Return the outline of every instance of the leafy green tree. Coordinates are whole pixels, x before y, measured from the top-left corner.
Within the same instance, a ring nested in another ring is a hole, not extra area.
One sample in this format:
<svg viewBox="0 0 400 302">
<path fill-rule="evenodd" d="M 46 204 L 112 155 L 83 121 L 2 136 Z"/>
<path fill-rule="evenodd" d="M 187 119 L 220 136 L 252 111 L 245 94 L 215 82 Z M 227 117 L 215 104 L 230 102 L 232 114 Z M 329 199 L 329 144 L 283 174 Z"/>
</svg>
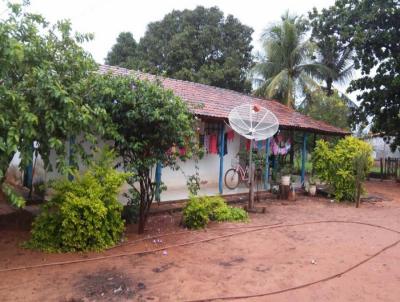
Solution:
<svg viewBox="0 0 400 302">
<path fill-rule="evenodd" d="M 137 62 L 138 57 L 137 50 L 138 46 L 137 43 L 133 37 L 132 33 L 128 32 L 121 32 L 117 38 L 117 42 L 112 48 L 110 52 L 108 52 L 105 62 L 106 64 L 115 66 L 119 66 L 132 69 L 137 69 Z"/>
<path fill-rule="evenodd" d="M 139 233 L 143 233 L 148 213 L 155 196 L 156 184 L 152 178 L 155 165 L 160 162 L 164 167 L 178 168 L 177 163 L 178 159 L 184 160 L 192 155 L 194 131 L 194 118 L 184 102 L 169 90 L 165 90 L 156 83 L 145 81 L 140 81 L 135 78 L 126 76 L 114 76 L 107 73 L 99 79 L 94 97 L 99 103 L 103 104 L 109 115 L 111 124 L 106 137 L 114 141 L 114 148 L 122 159 L 122 167 L 133 175 L 127 180 L 132 189 L 129 194 L 138 195 L 140 199 L 139 216 Z M 177 149 L 171 147 L 184 148 L 186 152 L 181 154 Z"/>
<path fill-rule="evenodd" d="M 317 77 L 325 82 L 326 86 L 325 88 L 328 96 L 334 94 L 333 83 L 335 82 L 342 84 L 350 79 L 353 73 L 354 66 L 352 58 L 353 54 L 352 48 L 342 43 L 338 37 L 334 35 L 334 32 L 337 27 L 336 19 L 330 18 L 330 14 L 318 14 L 316 9 L 309 13 L 310 25 L 312 29 L 312 35 L 311 40 L 314 41 L 317 46 L 317 60 L 323 65 L 329 68 L 333 73 L 326 73 L 318 74 Z"/>
<path fill-rule="evenodd" d="M 354 66 L 361 71 L 361 77 L 352 81 L 348 90 L 352 92 L 359 91 L 357 98 L 360 102 L 359 108 L 355 110 L 354 121 L 358 123 L 367 123 L 367 118 L 372 118 L 372 130 L 394 138 L 392 148 L 400 146 L 400 69 L 400 30 L 399 32 L 400 8 L 398 0 L 337 0 L 334 6 L 327 9 L 323 9 L 319 15 L 321 19 L 335 20 L 336 24 L 332 34 L 339 38 L 341 44 L 346 45 L 355 51 Z"/>
<path fill-rule="evenodd" d="M 349 130 L 350 128 L 350 117 L 351 111 L 346 100 L 335 90 L 328 96 L 323 90 L 319 89 L 308 94 L 307 93 L 306 99 L 307 99 L 304 103 L 304 107 L 300 107 L 300 112 L 312 117 L 312 118 L 326 122 L 331 125 L 344 129 Z"/>
<path fill-rule="evenodd" d="M 80 43 L 91 39 L 91 35 L 73 34 L 71 30 L 71 24 L 67 21 L 61 21 L 52 26 L 47 23 L 42 16 L 26 12 L 24 6 L 9 3 L 10 15 L 0 23 L 0 184 L 12 203 L 19 206 L 23 206 L 23 201 L 15 197 L 10 189 L 4 182 L 5 172 L 15 152 L 20 151 L 21 160 L 21 167 L 28 165 L 32 160 L 34 141 L 36 150 L 42 156 L 48 168 L 49 162 L 50 150 L 54 150 L 58 156 L 57 166 L 61 171 L 65 171 L 67 167 L 65 141 L 72 136 L 84 133 L 84 138 L 94 141 L 93 133 L 102 131 L 101 119 L 106 115 L 105 111 L 99 107 L 94 107 L 86 96 L 90 88 L 87 84 L 90 78 L 96 76 L 97 66 L 89 54 L 82 49 Z M 80 145 L 76 144 L 74 148 L 73 157 L 86 154 Z"/>
<path fill-rule="evenodd" d="M 175 10 L 168 14 L 160 21 L 150 23 L 144 36 L 139 42 L 137 60 L 132 60 L 133 64 L 129 63 L 124 67 L 138 68 L 151 73 L 165 75 L 173 78 L 197 82 L 238 91 L 251 91 L 251 83 L 247 79 L 247 71 L 252 67 L 252 48 L 251 44 L 253 29 L 244 25 L 237 19 L 231 15 L 225 16 L 217 7 L 207 8 L 199 6 L 193 10 Z M 127 62 L 122 57 L 118 64 Z"/>
<path fill-rule="evenodd" d="M 254 93 L 259 96 L 277 99 L 288 106 L 295 107 L 295 95 L 297 91 L 305 92 L 318 86 L 312 77 L 321 74 L 329 74 L 330 70 L 322 64 L 311 60 L 315 50 L 315 45 L 306 38 L 306 21 L 298 17 L 293 17 L 286 13 L 282 18 L 281 22 L 266 29 L 262 36 L 265 55 L 256 65 L 254 69 L 255 76 L 262 76 L 262 82 L 260 86 Z"/>
<path fill-rule="evenodd" d="M 363 169 L 363 174 L 367 174 L 373 164 L 372 151 L 371 145 L 366 142 L 351 136 L 348 136 L 340 140 L 334 145 L 322 140 L 317 141 L 316 147 L 312 155 L 313 166 L 319 179 L 327 183 L 338 201 L 346 200 L 351 201 L 355 201 L 359 191 L 357 187 L 359 181 L 357 178 L 357 170 L 355 164 L 360 156 L 365 157 L 364 163 L 359 168 Z"/>
</svg>

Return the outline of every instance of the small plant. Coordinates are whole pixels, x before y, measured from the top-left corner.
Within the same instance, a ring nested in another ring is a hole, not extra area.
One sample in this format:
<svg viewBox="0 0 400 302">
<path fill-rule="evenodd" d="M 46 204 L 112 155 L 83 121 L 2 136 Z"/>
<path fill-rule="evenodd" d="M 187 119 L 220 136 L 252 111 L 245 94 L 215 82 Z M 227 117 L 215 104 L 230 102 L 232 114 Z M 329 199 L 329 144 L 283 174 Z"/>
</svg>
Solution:
<svg viewBox="0 0 400 302">
<path fill-rule="evenodd" d="M 188 190 L 190 194 L 196 196 L 198 193 L 200 189 L 200 184 L 201 180 L 199 176 L 199 174 L 196 170 L 196 173 L 187 177 L 187 181 L 186 183 Z"/>
<path fill-rule="evenodd" d="M 44 199 L 46 194 L 47 188 L 47 186 L 44 180 L 41 179 L 33 184 L 33 189 L 36 195 L 38 196 L 42 199 Z"/>
<path fill-rule="evenodd" d="M 285 167 L 284 165 L 280 171 L 281 176 L 287 176 L 292 174 L 292 171 L 290 166 L 289 165 L 285 165 Z"/>
<path fill-rule="evenodd" d="M 125 221 L 130 224 L 134 224 L 138 222 L 140 211 L 140 197 L 137 191 L 131 188 L 127 191 L 129 192 L 122 195 L 129 200 L 128 201 L 122 212 L 122 216 Z"/>
<path fill-rule="evenodd" d="M 316 185 L 317 181 L 317 179 L 313 177 L 310 177 L 308 181 L 309 185 Z"/>
<path fill-rule="evenodd" d="M 196 229 L 205 227 L 209 221 L 244 221 L 248 220 L 248 214 L 242 209 L 228 206 L 223 198 L 219 196 L 207 197 L 199 197 L 191 196 L 190 200 L 186 206 L 183 211 L 183 222 L 185 226 Z"/>
<path fill-rule="evenodd" d="M 122 205 L 117 201 L 118 190 L 127 178 L 129 174 L 119 172 L 113 168 L 114 154 L 106 149 L 101 155 L 100 159 L 96 162 L 91 164 L 86 172 L 82 175 L 76 172 L 72 181 L 64 180 L 57 181 L 52 185 L 56 193 L 51 200 L 43 205 L 41 214 L 37 216 L 33 224 L 32 238 L 24 245 L 29 248 L 50 252 L 85 251 L 99 251 L 114 245 L 120 240 L 124 227 L 124 222 L 121 217 Z"/>
</svg>

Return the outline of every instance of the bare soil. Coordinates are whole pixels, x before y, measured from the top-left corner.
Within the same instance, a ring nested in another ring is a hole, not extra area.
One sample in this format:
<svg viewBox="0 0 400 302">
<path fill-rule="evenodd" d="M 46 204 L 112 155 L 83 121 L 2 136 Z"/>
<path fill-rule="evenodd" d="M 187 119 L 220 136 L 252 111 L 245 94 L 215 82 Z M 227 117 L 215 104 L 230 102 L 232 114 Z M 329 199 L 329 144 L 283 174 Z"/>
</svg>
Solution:
<svg viewBox="0 0 400 302">
<path fill-rule="evenodd" d="M 267 214 L 252 214 L 250 223 L 213 223 L 205 230 L 194 232 L 183 229 L 180 225 L 180 213 L 158 215 L 151 217 L 145 235 L 139 236 L 134 233 L 134 227 L 128 227 L 125 242 L 120 246 L 102 253 L 68 254 L 47 254 L 23 249 L 19 245 L 30 236 L 25 228 L 7 227 L 0 223 L 0 301 L 183 301 L 225 298 L 229 301 L 236 297 L 241 301 L 400 301 L 400 244 L 395 245 L 374 256 L 378 252 L 400 240 L 400 234 L 375 226 L 380 226 L 400 231 L 400 184 L 389 181 L 368 181 L 367 188 L 369 195 L 357 210 L 353 204 L 343 203 L 339 204 L 325 198 L 299 197 L 296 202 L 272 200 L 264 200 L 257 206 L 266 206 Z M 87 260 L 100 256 L 113 256 L 100 260 L 11 271 L 3 271 L 6 269 L 74 260 Z M 324 279 L 340 273 L 337 277 L 304 287 L 302 285 Z M 346 272 L 350 267 L 370 257 L 370 260 Z M 364 224 L 345 223 L 346 221 L 368 223 Z M 150 254 L 144 251 L 158 249 Z M 280 292 L 266 296 L 262 294 Z M 271 227 L 260 226 L 275 225 Z"/>
</svg>

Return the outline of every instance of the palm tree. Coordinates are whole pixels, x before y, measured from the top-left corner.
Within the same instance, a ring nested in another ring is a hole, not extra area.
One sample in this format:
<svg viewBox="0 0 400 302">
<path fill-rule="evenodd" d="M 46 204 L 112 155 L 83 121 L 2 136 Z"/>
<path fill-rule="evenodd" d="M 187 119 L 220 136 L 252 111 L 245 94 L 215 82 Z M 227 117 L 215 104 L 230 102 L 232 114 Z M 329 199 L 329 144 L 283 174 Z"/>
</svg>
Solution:
<svg viewBox="0 0 400 302">
<path fill-rule="evenodd" d="M 306 29 L 305 21 L 301 18 L 293 17 L 286 13 L 282 18 L 281 22 L 266 29 L 262 36 L 265 57 L 254 67 L 253 74 L 262 77 L 261 84 L 259 88 L 255 91 L 256 95 L 264 97 L 277 99 L 288 106 L 294 107 L 295 103 L 295 96 L 297 92 L 304 92 L 318 86 L 313 77 L 314 75 L 318 76 L 332 74 L 329 68 L 318 62 L 311 60 L 316 47 L 310 40 L 305 39 Z"/>
<path fill-rule="evenodd" d="M 333 82 L 342 83 L 350 79 L 353 73 L 353 68 L 352 57 L 353 53 L 351 48 L 340 48 L 336 42 L 336 39 L 331 37 L 325 37 L 324 39 L 317 42 L 318 48 L 318 61 L 332 70 L 332 74 L 319 74 L 318 77 L 319 78 L 326 82 L 326 88 L 325 86 L 327 96 L 331 96 L 334 92 L 332 86 Z"/>
</svg>

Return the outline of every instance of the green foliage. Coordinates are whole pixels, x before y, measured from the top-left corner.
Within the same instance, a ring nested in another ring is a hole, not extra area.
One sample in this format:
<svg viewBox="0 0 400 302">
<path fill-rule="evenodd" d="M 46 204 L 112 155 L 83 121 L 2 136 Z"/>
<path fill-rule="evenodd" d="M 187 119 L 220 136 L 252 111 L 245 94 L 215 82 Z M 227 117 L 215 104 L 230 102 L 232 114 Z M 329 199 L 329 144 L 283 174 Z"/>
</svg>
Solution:
<svg viewBox="0 0 400 302">
<path fill-rule="evenodd" d="M 117 199 L 119 189 L 129 175 L 115 170 L 113 164 L 115 157 L 111 151 L 104 151 L 97 162 L 91 164 L 88 170 L 82 176 L 75 172 L 73 181 L 63 180 L 56 181 L 53 185 L 56 194 L 50 201 L 43 205 L 41 214 L 34 220 L 31 239 L 26 243 L 27 247 L 49 252 L 86 251 L 101 250 L 113 246 L 120 240 L 124 227 L 124 223 L 121 217 L 122 206 Z"/>
<path fill-rule="evenodd" d="M 189 201 L 185 207 L 183 211 L 183 222 L 185 226 L 196 229 L 205 227 L 209 221 L 248 221 L 248 214 L 242 209 L 228 206 L 223 198 L 219 196 L 207 197 L 206 196 L 200 197 L 191 196 Z"/>
<path fill-rule="evenodd" d="M 26 203 L 25 199 L 17 194 L 18 193 L 14 192 L 10 185 L 3 183 L 1 187 L 2 191 L 6 197 L 9 203 L 14 206 L 18 208 L 24 207 Z"/>
<path fill-rule="evenodd" d="M 188 176 L 186 185 L 191 196 L 192 195 L 197 195 L 200 189 L 200 179 L 198 171 L 196 171 L 196 173 L 192 175 Z"/>
<path fill-rule="evenodd" d="M 172 91 L 163 89 L 157 82 L 141 81 L 136 78 L 127 76 L 116 76 L 109 74 L 105 74 L 96 79 L 92 97 L 108 112 L 109 118 L 107 125 L 107 132 L 105 138 L 114 141 L 114 148 L 122 160 L 123 170 L 134 173 L 128 180 L 129 185 L 137 192 L 140 199 L 139 232 L 143 232 L 146 219 L 155 196 L 156 184 L 152 179 L 153 169 L 159 162 L 165 167 L 178 168 L 177 159 L 184 160 L 193 156 L 194 145 L 193 141 L 195 120 L 186 104 L 178 97 L 174 95 Z M 182 155 L 171 150 L 173 146 L 186 149 L 186 153 Z"/>
<path fill-rule="evenodd" d="M 352 48 L 340 41 L 340 37 L 334 34 L 338 26 L 338 18 L 332 18 L 332 15 L 326 14 L 319 14 L 315 7 L 312 12 L 309 13 L 309 18 L 312 31 L 311 39 L 318 46 L 317 53 L 317 58 L 319 62 L 332 70 L 333 74 L 317 74 L 318 78 L 325 81 L 326 85 L 324 88 L 327 96 L 331 96 L 334 93 L 333 84 L 335 82 L 342 84 L 351 78 L 354 67 L 352 60 L 353 53 Z"/>
<path fill-rule="evenodd" d="M 295 97 L 296 91 L 301 91 L 305 92 L 318 86 L 311 76 L 321 74 L 329 74 L 331 71 L 325 66 L 312 60 L 315 49 L 315 45 L 306 38 L 306 23 L 304 19 L 296 17 L 291 17 L 288 13 L 282 16 L 282 21 L 269 27 L 263 34 L 263 44 L 265 56 L 261 58 L 254 68 L 254 73 L 256 77 L 262 76 L 261 86 L 256 90 L 256 95 L 271 98 L 277 99 L 288 106 L 295 107 Z"/>
<path fill-rule="evenodd" d="M 115 66 L 119 66 L 127 68 L 132 68 L 137 69 L 137 64 L 138 56 L 137 52 L 138 47 L 137 43 L 133 37 L 132 33 L 128 32 L 121 32 L 117 38 L 117 42 L 112 48 L 110 52 L 108 52 L 105 62 L 106 64 Z"/>
<path fill-rule="evenodd" d="M 344 129 L 349 130 L 350 126 L 350 116 L 351 112 L 348 106 L 346 101 L 342 98 L 336 90 L 333 90 L 332 94 L 328 96 L 320 89 L 319 89 L 306 95 L 306 100 L 304 101 L 305 105 L 298 110 L 304 114 L 310 116 L 315 119 L 323 121 L 331 125 Z"/>
<path fill-rule="evenodd" d="M 399 29 L 400 9 L 398 0 L 336 0 L 335 5 L 323 10 L 319 13 L 315 10 L 317 19 L 324 24 L 331 25 L 330 36 L 336 37 L 338 43 L 354 50 L 354 67 L 360 71 L 361 76 L 351 81 L 348 91 L 352 92 L 359 91 L 357 98 L 360 102 L 360 106 L 354 111 L 354 124 L 369 125 L 372 116 L 372 130 L 394 138 L 392 148 L 400 146 L 400 116 L 399 112 L 400 102 L 400 64 L 399 49 L 400 33 Z"/>
<path fill-rule="evenodd" d="M 225 16 L 217 7 L 207 8 L 199 6 L 192 10 L 186 9 L 182 11 L 175 10 L 165 16 L 162 20 L 148 24 L 146 33 L 139 43 L 137 51 L 128 45 L 132 41 L 118 41 L 111 52 L 114 57 L 121 57 L 121 62 L 109 60 L 125 67 L 147 71 L 156 74 L 162 74 L 173 78 L 197 82 L 238 91 L 251 91 L 251 83 L 246 78 L 247 72 L 252 65 L 252 47 L 251 43 L 253 30 L 249 27 L 244 25 L 237 19 L 231 15 Z M 117 54 L 121 48 L 131 50 L 130 54 L 124 56 Z"/>
<path fill-rule="evenodd" d="M 202 228 L 206 226 L 210 220 L 209 215 L 209 209 L 206 202 L 201 197 L 191 198 L 185 207 L 183 211 L 183 222 L 185 226 L 195 229 Z"/>
<path fill-rule="evenodd" d="M 138 222 L 140 213 L 140 197 L 138 192 L 134 189 L 130 188 L 128 191 L 128 193 L 124 193 L 124 197 L 128 199 L 128 201 L 126 205 L 123 210 L 122 215 L 123 218 L 127 223 L 134 224 Z"/>
<path fill-rule="evenodd" d="M 373 163 L 373 159 L 371 156 L 372 148 L 368 143 L 353 137 L 349 136 L 340 140 L 335 146 L 331 146 L 326 142 L 322 140 L 317 141 L 316 147 L 314 151 L 312 161 L 313 159 L 314 170 L 319 179 L 327 183 L 333 190 L 336 199 L 340 201 L 345 200 L 354 201 L 356 197 L 356 181 L 357 169 L 355 169 L 354 160 L 363 154 L 367 154 L 368 158 L 362 168 L 367 174 Z"/>
<path fill-rule="evenodd" d="M 54 150 L 58 156 L 57 167 L 60 171 L 66 172 L 66 149 L 64 143 L 70 136 L 83 134 L 87 140 L 92 141 L 95 133 L 102 131 L 102 119 L 107 112 L 92 104 L 86 96 L 91 87 L 87 85 L 90 78 L 95 77 L 97 65 L 88 53 L 81 48 L 81 43 L 89 41 L 93 36 L 72 32 L 71 25 L 68 21 L 61 21 L 51 26 L 41 15 L 32 14 L 25 11 L 25 7 L 17 4 L 9 4 L 9 14 L 0 24 L 0 180 L 0 185 L 3 181 L 5 172 L 14 154 L 18 149 L 21 159 L 21 167 L 24 168 L 32 162 L 33 142 L 37 142 L 36 147 L 47 167 L 49 163 L 50 150 Z M 72 156 L 86 156 L 86 152 L 80 144 L 75 144 Z"/>
</svg>

